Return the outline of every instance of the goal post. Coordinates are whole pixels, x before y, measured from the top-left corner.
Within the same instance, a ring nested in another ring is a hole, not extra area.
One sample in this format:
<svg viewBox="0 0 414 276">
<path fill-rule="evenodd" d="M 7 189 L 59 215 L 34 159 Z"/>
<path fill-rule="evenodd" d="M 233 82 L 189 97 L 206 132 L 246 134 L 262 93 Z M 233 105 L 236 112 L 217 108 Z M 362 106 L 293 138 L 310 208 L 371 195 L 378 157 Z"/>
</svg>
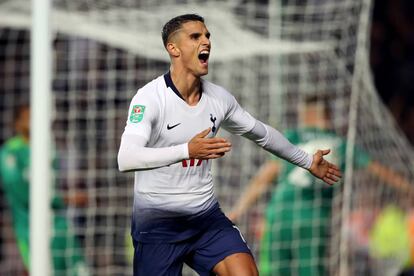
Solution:
<svg viewBox="0 0 414 276">
<path fill-rule="evenodd" d="M 30 134 L 31 138 L 30 143 L 31 152 L 30 161 L 31 166 L 30 179 L 30 254 L 30 275 L 37 276 L 45 276 L 52 275 L 51 266 L 50 240 L 51 228 L 51 213 L 50 206 L 52 177 L 51 170 L 51 149 L 50 147 L 52 139 L 51 120 L 52 116 L 51 112 L 52 100 L 51 86 L 52 82 L 52 43 L 50 23 L 51 0 L 34 0 L 31 2 L 32 8 L 31 47 L 30 58 L 31 56 L 30 78 L 31 82 L 30 101 L 31 111 Z"/>
</svg>

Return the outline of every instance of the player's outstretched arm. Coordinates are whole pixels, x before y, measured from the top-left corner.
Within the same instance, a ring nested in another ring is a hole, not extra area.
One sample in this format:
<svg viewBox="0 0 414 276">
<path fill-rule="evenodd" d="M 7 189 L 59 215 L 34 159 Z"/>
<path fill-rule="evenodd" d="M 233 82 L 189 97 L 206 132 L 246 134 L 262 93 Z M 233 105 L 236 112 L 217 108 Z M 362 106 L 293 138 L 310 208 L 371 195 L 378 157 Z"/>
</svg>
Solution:
<svg viewBox="0 0 414 276">
<path fill-rule="evenodd" d="M 398 191 L 409 198 L 412 201 L 414 197 L 414 182 L 408 179 L 404 176 L 390 168 L 385 166 L 380 163 L 376 161 L 372 161 L 368 166 L 368 171 L 373 175 L 384 181 L 388 186 Z"/>
<path fill-rule="evenodd" d="M 339 180 L 340 177 L 342 176 L 340 171 L 338 167 L 324 159 L 323 156 L 329 154 L 330 150 L 328 149 L 326 150 L 318 150 L 313 156 L 313 160 L 311 166 L 309 170 L 314 176 L 321 179 L 325 182 L 330 185 L 332 185 Z"/>
<path fill-rule="evenodd" d="M 207 136 L 210 132 L 212 128 L 209 128 L 199 133 L 190 140 L 188 144 L 189 157 L 193 159 L 213 159 L 221 157 L 227 152 L 231 151 L 231 144 L 228 140 L 219 137 L 209 138 Z"/>
</svg>

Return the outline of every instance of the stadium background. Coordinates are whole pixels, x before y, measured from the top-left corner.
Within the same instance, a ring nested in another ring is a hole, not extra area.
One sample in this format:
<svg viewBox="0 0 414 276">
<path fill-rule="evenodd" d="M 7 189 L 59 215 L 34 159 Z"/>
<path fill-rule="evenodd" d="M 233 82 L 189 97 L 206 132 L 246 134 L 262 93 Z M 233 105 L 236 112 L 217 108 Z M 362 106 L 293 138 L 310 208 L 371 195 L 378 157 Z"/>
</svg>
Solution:
<svg viewBox="0 0 414 276">
<path fill-rule="evenodd" d="M 86 196 L 88 200 L 67 207 L 67 213 L 86 253 L 88 261 L 95 275 L 126 275 L 130 273 L 125 238 L 129 224 L 132 188 L 131 176 L 116 172 L 116 152 L 124 124 L 128 102 L 137 88 L 168 69 L 167 54 L 160 54 L 161 40 L 158 36 L 160 24 L 178 12 L 195 11 L 204 16 L 213 35 L 213 50 L 211 72 L 207 77 L 231 90 L 244 107 L 259 118 L 281 129 L 297 124 L 297 105 L 302 93 L 328 92 L 334 94 L 335 130 L 347 137 L 351 93 L 355 87 L 362 92 L 357 109 L 363 113 L 357 127 L 357 140 L 374 157 L 387 160 L 396 169 L 409 178 L 413 176 L 412 146 L 407 141 L 414 143 L 414 88 L 411 80 L 414 70 L 413 4 L 409 0 L 387 1 L 325 1 L 321 0 L 297 1 L 243 1 L 216 1 L 204 5 L 199 1 L 170 1 L 165 7 L 161 1 L 112 2 L 108 1 L 78 2 L 55 1 L 54 6 L 59 18 L 54 32 L 53 131 L 55 146 L 61 157 L 61 170 L 56 173 L 57 192 Z M 29 102 L 30 33 L 24 19 L 30 12 L 25 1 L 3 1 L 0 5 L 0 80 L 1 142 L 12 135 L 13 113 L 18 106 Z M 266 154 L 244 140 L 231 137 L 235 148 L 241 148 L 215 166 L 217 193 L 226 211 L 233 204 L 243 186 L 266 158 Z M 7 206 L 1 198 L 0 275 L 22 275 L 23 270 L 13 238 Z M 338 204 L 348 201 L 351 207 L 357 209 L 360 194 L 367 194 L 372 204 L 380 206 L 382 201 L 398 203 L 399 197 L 383 185 L 367 185 L 364 191 L 354 190 L 351 200 L 338 193 Z M 265 198 L 241 221 L 240 225 L 254 251 L 259 252 L 255 226 L 264 209 Z M 309 41 L 336 42 L 334 56 L 319 43 L 305 44 Z M 364 175 L 354 175 L 351 182 L 354 187 L 359 183 L 373 183 Z M 368 57 L 372 68 L 375 91 L 369 86 L 371 75 L 365 64 Z M 330 258 L 332 268 L 344 260 L 339 253 Z M 358 267 L 355 256 L 347 256 L 348 267 Z M 140 45 L 147 35 L 155 44 L 146 48 Z M 333 229 L 341 229 L 341 214 L 334 218 Z M 369 34 L 363 29 L 369 27 L 371 7 L 373 9 L 372 24 Z M 357 37 L 366 35 L 367 40 L 359 46 Z M 353 84 L 354 75 L 361 73 L 361 79 Z M 357 56 L 357 48 L 362 46 L 362 58 Z M 367 25 L 358 17 L 362 14 L 366 17 Z M 341 26 L 333 24 L 341 20 L 345 23 Z M 334 237 L 333 242 L 340 242 L 341 237 Z M 15 21 L 10 15 L 21 15 Z M 240 47 L 239 40 L 248 45 Z M 291 44 L 279 43 L 287 39 Z M 376 91 L 383 101 L 378 101 Z"/>
</svg>

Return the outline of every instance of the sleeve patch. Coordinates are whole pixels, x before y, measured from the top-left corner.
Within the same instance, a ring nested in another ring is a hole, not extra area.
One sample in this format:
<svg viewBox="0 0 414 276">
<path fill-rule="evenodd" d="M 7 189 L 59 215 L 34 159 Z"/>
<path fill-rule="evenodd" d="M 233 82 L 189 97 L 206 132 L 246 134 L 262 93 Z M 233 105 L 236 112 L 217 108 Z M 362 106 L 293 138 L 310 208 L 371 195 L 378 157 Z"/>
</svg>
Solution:
<svg viewBox="0 0 414 276">
<path fill-rule="evenodd" d="M 130 122 L 133 123 L 137 123 L 141 122 L 144 116 L 145 108 L 145 106 L 143 105 L 134 105 L 131 111 L 131 113 L 129 117 Z"/>
</svg>

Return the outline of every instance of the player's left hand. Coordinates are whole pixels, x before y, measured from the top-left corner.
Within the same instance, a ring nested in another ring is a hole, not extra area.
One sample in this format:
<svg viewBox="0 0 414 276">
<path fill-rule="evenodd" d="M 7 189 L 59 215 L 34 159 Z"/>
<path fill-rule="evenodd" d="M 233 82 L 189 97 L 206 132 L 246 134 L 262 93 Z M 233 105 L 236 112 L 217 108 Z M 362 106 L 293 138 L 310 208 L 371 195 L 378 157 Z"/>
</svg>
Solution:
<svg viewBox="0 0 414 276">
<path fill-rule="evenodd" d="M 330 150 L 328 149 L 326 150 L 318 150 L 313 156 L 313 161 L 311 166 L 309 170 L 314 176 L 319 178 L 323 180 L 325 182 L 330 185 L 332 185 L 339 180 L 342 176 L 342 175 L 338 167 L 324 159 L 323 156 L 329 154 Z"/>
</svg>

